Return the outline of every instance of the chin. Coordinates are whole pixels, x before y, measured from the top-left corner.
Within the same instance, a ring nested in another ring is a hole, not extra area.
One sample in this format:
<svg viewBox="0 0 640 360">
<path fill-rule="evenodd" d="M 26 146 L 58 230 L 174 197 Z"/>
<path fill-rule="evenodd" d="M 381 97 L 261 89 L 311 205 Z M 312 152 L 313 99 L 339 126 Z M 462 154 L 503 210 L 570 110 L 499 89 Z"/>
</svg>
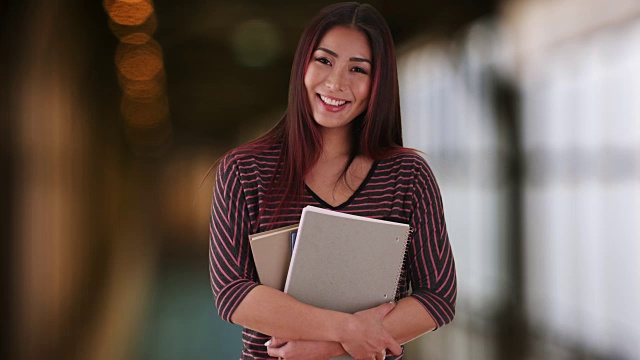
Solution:
<svg viewBox="0 0 640 360">
<path fill-rule="evenodd" d="M 339 128 L 347 126 L 352 122 L 340 119 L 330 119 L 324 118 L 321 116 L 314 118 L 315 122 L 320 126 L 326 128 Z"/>
</svg>

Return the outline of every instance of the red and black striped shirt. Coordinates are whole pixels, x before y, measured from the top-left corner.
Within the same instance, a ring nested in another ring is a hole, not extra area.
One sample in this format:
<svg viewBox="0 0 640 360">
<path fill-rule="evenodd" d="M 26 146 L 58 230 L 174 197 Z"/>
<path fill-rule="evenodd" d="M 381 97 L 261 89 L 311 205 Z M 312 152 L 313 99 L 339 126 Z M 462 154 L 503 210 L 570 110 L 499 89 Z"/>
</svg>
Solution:
<svg viewBox="0 0 640 360">
<path fill-rule="evenodd" d="M 430 167 L 420 155 L 412 153 L 397 155 L 375 162 L 364 181 L 347 201 L 335 207 L 328 204 L 306 187 L 301 201 L 286 209 L 278 219 L 277 227 L 299 223 L 303 206 L 312 205 L 357 215 L 409 224 L 412 228 L 398 287 L 398 298 L 410 296 L 420 302 L 439 327 L 448 323 L 454 318 L 457 289 L 455 266 L 446 228 L 440 191 Z M 222 159 L 217 172 L 210 222 L 210 277 L 217 308 L 222 319 L 231 322 L 231 316 L 245 296 L 259 284 L 247 235 L 266 230 L 277 204 L 265 204 L 266 190 L 274 174 L 281 147 L 275 146 L 269 150 L 254 154 L 234 150 Z M 244 327 L 242 359 L 270 359 L 263 344 L 271 337 Z M 403 358 L 390 356 L 386 359 L 398 359 Z"/>
</svg>

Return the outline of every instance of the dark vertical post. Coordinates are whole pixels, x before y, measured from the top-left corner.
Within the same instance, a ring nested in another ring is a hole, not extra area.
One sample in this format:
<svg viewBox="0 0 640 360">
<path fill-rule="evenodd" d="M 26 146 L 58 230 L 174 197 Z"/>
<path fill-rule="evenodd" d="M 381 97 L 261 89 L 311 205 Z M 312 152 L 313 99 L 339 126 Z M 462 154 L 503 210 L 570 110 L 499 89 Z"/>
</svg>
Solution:
<svg viewBox="0 0 640 360">
<path fill-rule="evenodd" d="M 2 319 L 0 331 L 3 335 L 0 344 L 0 358 L 11 359 L 15 356 L 14 342 L 15 316 L 15 283 L 13 275 L 15 266 L 15 259 L 13 255 L 15 247 L 15 207 L 16 169 L 18 161 L 18 156 L 14 139 L 15 132 L 16 112 L 15 104 L 17 99 L 15 93 L 17 81 L 14 74 L 18 63 L 16 54 L 20 53 L 19 42 L 20 27 L 23 19 L 23 12 L 24 2 L 8 1 L 0 4 L 0 10 L 3 20 L 0 24 L 0 54 L 2 54 L 0 65 L 0 83 L 4 85 L 0 87 L 0 110 L 2 114 L 0 118 L 0 203 L 0 257 L 0 288 L 3 294 L 0 301 L 0 318 Z"/>
<path fill-rule="evenodd" d="M 523 197 L 525 181 L 524 176 L 524 167 L 525 163 L 521 135 L 520 96 L 514 84 L 498 76 L 493 76 L 496 80 L 493 94 L 499 130 L 506 141 L 506 150 L 504 154 L 505 180 L 509 190 L 508 205 L 504 221 L 507 225 L 507 240 L 505 247 L 507 290 L 507 295 L 503 308 L 499 313 L 497 321 L 498 329 L 497 347 L 500 359 L 508 360 L 525 358 L 528 352 L 524 299 L 525 293 L 524 264 Z"/>
</svg>

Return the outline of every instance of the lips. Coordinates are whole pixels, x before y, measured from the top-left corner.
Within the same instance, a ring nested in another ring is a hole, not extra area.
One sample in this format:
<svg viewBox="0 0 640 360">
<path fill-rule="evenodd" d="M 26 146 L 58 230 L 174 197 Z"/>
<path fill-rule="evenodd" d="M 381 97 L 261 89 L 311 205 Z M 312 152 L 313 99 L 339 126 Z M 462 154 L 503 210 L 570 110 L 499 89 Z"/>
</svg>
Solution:
<svg viewBox="0 0 640 360">
<path fill-rule="evenodd" d="M 340 111 L 352 102 L 345 100 L 333 98 L 323 95 L 317 94 L 317 97 L 320 103 L 327 111 L 336 112 Z"/>
</svg>

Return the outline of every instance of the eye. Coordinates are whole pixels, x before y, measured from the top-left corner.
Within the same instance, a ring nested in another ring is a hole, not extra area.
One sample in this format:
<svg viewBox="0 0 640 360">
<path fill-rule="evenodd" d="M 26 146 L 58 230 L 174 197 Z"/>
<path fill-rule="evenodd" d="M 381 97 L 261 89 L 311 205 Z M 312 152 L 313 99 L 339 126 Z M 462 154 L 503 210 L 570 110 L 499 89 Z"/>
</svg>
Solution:
<svg viewBox="0 0 640 360">
<path fill-rule="evenodd" d="M 352 70 L 350 71 L 364 74 L 368 74 L 368 73 L 364 68 L 356 66 L 355 66 L 350 69 Z"/>
<path fill-rule="evenodd" d="M 316 57 L 315 60 L 316 61 L 322 64 L 329 65 L 332 63 L 325 57 Z"/>
</svg>

